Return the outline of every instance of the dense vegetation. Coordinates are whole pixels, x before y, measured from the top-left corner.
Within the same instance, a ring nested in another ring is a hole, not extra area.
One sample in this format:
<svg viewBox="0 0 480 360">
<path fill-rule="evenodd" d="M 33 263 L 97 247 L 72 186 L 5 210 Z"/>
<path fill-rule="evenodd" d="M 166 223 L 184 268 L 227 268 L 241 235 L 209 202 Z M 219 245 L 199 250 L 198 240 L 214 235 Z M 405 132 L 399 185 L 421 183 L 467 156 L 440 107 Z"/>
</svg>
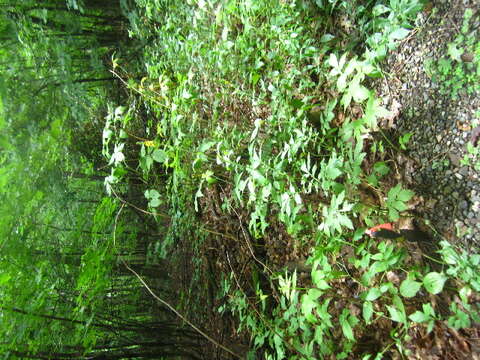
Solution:
<svg viewBox="0 0 480 360">
<path fill-rule="evenodd" d="M 480 255 L 470 254 L 445 241 L 437 245 L 424 237 L 427 229 L 393 239 L 370 238 L 364 230 L 378 224 L 410 220 L 416 197 L 402 186 L 393 155 L 407 147 L 408 137 L 395 139 L 381 130 L 380 122 L 392 116 L 375 94 L 371 83 L 382 76 L 381 62 L 397 42 L 409 35 L 422 4 L 419 0 L 350 1 L 314 0 L 138 0 L 134 1 L 58 0 L 1 0 L 0 205 L 0 356 L 6 359 L 118 359 L 208 358 L 309 359 L 333 358 L 372 359 L 407 357 L 422 353 L 422 344 L 443 340 L 446 351 L 459 346 L 446 341 L 446 333 L 468 339 L 473 323 L 479 321 L 478 304 Z"/>
</svg>

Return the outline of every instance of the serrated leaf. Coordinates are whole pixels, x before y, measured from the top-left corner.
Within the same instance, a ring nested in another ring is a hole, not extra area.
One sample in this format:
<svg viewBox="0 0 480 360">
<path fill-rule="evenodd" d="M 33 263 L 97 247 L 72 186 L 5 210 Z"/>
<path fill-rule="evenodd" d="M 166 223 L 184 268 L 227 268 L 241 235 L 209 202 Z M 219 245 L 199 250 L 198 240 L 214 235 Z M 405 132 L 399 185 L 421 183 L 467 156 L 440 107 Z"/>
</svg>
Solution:
<svg viewBox="0 0 480 360">
<path fill-rule="evenodd" d="M 388 198 L 391 199 L 396 199 L 398 195 L 401 190 L 401 188 L 400 184 L 395 185 L 397 186 L 391 188 L 388 193 Z"/>
<path fill-rule="evenodd" d="M 404 202 L 400 201 L 395 201 L 390 205 L 392 206 L 397 210 L 400 212 L 404 211 L 408 209 L 407 205 Z"/>
<path fill-rule="evenodd" d="M 366 323 L 369 324 L 371 319 L 373 315 L 373 306 L 371 302 L 369 301 L 365 301 L 363 304 L 363 317 Z"/>
<path fill-rule="evenodd" d="M 301 304 L 301 308 L 302 312 L 305 316 L 310 322 L 314 322 L 315 318 L 312 314 L 312 310 L 317 307 L 318 303 L 316 300 L 321 295 L 321 291 L 317 289 L 310 289 L 306 295 L 305 293 L 302 297 Z"/>
<path fill-rule="evenodd" d="M 334 164 L 329 164 L 327 168 L 326 169 L 326 174 L 329 179 L 333 180 L 340 176 L 342 173 L 342 171 L 337 168 L 336 168 Z"/>
<path fill-rule="evenodd" d="M 423 280 L 423 284 L 426 290 L 430 293 L 435 295 L 441 292 L 447 279 L 445 275 L 441 273 L 435 272 L 431 272 L 425 276 Z"/>
<path fill-rule="evenodd" d="M 392 208 L 389 208 L 389 219 L 392 221 L 397 221 L 399 219 L 399 215 L 398 211 Z"/>
<path fill-rule="evenodd" d="M 342 328 L 342 331 L 345 336 L 348 340 L 355 341 L 352 327 L 349 321 L 348 320 L 350 313 L 348 309 L 344 308 L 339 320 Z"/>
<path fill-rule="evenodd" d="M 421 287 L 421 283 L 410 279 L 405 279 L 400 286 L 400 294 L 405 297 L 410 298 L 410 297 L 414 297 L 420 289 Z"/>
<path fill-rule="evenodd" d="M 307 293 L 307 296 L 312 300 L 317 300 L 322 294 L 322 292 L 320 290 L 316 289 L 309 289 Z"/>
</svg>

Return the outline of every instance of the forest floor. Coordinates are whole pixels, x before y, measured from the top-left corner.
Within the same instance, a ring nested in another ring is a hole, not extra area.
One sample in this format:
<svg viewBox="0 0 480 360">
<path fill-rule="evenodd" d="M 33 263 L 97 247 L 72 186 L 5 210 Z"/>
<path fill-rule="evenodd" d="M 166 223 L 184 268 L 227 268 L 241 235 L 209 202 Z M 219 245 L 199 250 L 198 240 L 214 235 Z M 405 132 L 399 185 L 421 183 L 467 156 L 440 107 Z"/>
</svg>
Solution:
<svg viewBox="0 0 480 360">
<path fill-rule="evenodd" d="M 468 157 L 467 142 L 477 142 L 480 99 L 476 93 L 468 93 L 462 87 L 456 96 L 444 91 L 441 82 L 432 80 L 428 65 L 447 56 L 449 45 L 459 34 L 466 8 L 478 10 L 479 4 L 472 0 L 440 1 L 435 5 L 436 11 L 427 10 L 419 14 L 416 28 L 386 60 L 383 67 L 387 76 L 374 82 L 377 93 L 384 101 L 384 105 L 395 112 L 395 116 L 384 122 L 382 128 L 385 134 L 392 139 L 397 139 L 409 132 L 413 135 L 404 149 L 397 149 L 390 154 L 401 180 L 419 195 L 414 211 L 421 218 L 430 225 L 432 238 L 439 241 L 442 237 L 478 250 L 480 243 L 480 170 L 470 163 L 460 162 L 464 157 Z M 300 247 L 293 243 L 281 226 L 271 226 L 260 248 L 252 249 L 253 242 L 248 231 L 248 213 L 237 213 L 226 217 L 220 208 L 231 189 L 216 186 L 208 189 L 201 200 L 202 214 L 202 223 L 221 234 L 235 234 L 235 237 L 211 237 L 198 249 L 191 249 L 191 242 L 177 245 L 177 256 L 184 259 L 178 272 L 182 278 L 183 292 L 190 294 L 192 301 L 200 297 L 209 300 L 201 305 L 190 302 L 183 304 L 195 321 L 202 322 L 210 334 L 239 353 L 245 353 L 249 347 L 249 339 L 246 332 L 237 332 L 238 321 L 228 313 L 220 314 L 218 308 L 224 304 L 219 292 L 225 274 L 236 274 L 233 281 L 240 288 L 249 288 L 249 279 L 260 275 L 251 273 L 252 262 L 265 263 L 275 271 L 293 265 L 299 271 L 300 281 L 308 281 L 308 269 L 300 269 L 312 244 L 304 244 Z M 455 334 L 443 328 L 435 330 L 435 337 L 418 337 L 413 354 L 426 359 L 443 359 L 445 348 L 449 348 L 451 352 L 449 359 L 479 359 L 478 329 Z M 223 358 L 215 346 L 207 346 L 204 351 L 214 358 Z M 194 256 L 200 256 L 203 260 L 200 272 L 190 260 Z M 256 289 L 250 288 L 253 295 Z"/>
</svg>

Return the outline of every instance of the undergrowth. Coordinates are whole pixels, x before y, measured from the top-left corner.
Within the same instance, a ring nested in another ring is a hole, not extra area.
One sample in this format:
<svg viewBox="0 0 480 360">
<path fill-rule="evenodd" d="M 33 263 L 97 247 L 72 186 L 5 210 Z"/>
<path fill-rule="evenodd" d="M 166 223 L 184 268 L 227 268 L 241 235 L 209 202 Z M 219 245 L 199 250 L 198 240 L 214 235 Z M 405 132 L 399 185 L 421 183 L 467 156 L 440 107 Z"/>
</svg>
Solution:
<svg viewBox="0 0 480 360">
<path fill-rule="evenodd" d="M 415 241 L 401 239 L 381 240 L 365 236 L 365 227 L 396 220 L 412 206 L 413 193 L 402 186 L 385 151 L 379 151 L 375 137 L 380 119 L 391 115 L 368 84 L 382 74 L 379 64 L 398 41 L 406 37 L 422 4 L 416 0 L 364 1 L 168 0 L 136 0 L 141 11 L 132 16 L 131 36 L 148 39 L 143 55 L 147 73 L 140 81 L 131 76 L 122 58 L 113 58 L 113 73 L 127 84 L 131 93 L 129 104 L 112 104 L 104 132 L 104 154 L 110 161 L 111 175 L 105 179 L 108 192 L 121 194 L 124 176 L 131 171 L 143 175 L 150 212 L 159 219 L 170 218 L 168 234 L 154 251 L 164 258 L 180 239 L 200 240 L 210 236 L 239 241 L 240 235 L 220 233 L 204 224 L 206 200 L 215 189 L 221 191 L 217 214 L 245 219 L 247 237 L 255 249 L 262 246 L 264 237 L 283 230 L 295 247 L 305 248 L 309 258 L 298 261 L 298 267 L 305 265 L 307 276 L 301 278 L 295 269 L 282 270 L 284 264 L 274 264 L 252 249 L 253 266 L 268 278 L 267 286 L 252 275 L 255 293 L 245 291 L 234 270 L 224 276 L 219 295 L 225 300 L 219 311 L 232 313 L 239 318 L 238 332 L 246 331 L 251 339 L 249 358 L 282 359 L 346 358 L 379 359 L 386 354 L 411 355 L 413 338 L 432 332 L 436 327 L 467 328 L 478 319 L 479 255 L 468 256 L 444 241 L 439 252 L 415 256 L 413 252 L 422 253 Z"/>
</svg>

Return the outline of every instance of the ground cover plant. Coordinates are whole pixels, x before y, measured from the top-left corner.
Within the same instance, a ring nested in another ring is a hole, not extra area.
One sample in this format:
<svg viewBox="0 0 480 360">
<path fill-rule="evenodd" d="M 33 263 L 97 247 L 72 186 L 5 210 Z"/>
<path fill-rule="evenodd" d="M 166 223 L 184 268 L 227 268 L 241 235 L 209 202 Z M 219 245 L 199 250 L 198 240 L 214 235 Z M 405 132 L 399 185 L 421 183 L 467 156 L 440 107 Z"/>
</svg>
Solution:
<svg viewBox="0 0 480 360">
<path fill-rule="evenodd" d="M 429 234 L 433 231 L 413 213 L 418 197 L 403 185 L 393 155 L 408 148 L 409 135 L 400 138 L 398 147 L 382 130 L 381 121 L 394 117 L 372 90 L 372 82 L 384 76 L 380 62 L 401 40 L 414 33 L 416 15 L 425 5 L 417 0 L 362 1 L 140 0 L 120 3 L 118 8 L 71 1 L 59 10 L 56 3 L 19 9 L 15 19 L 27 13 L 24 39 L 10 42 L 26 52 L 15 64 L 29 67 L 21 78 L 36 85 L 43 105 L 60 113 L 37 128 L 31 144 L 20 130 L 23 118 L 12 119 L 20 104 L 5 106 L 2 127 L 9 125 L 9 138 L 2 138 L 2 210 L 6 242 L 2 243 L 1 315 L 10 325 L 2 330 L 4 358 L 153 358 L 346 359 L 418 358 L 433 350 L 441 355 L 454 352 L 469 357 L 478 317 L 480 254 L 470 254 L 445 240 L 437 244 Z M 36 67 L 48 53 L 39 51 L 37 32 L 71 28 L 64 36 L 72 40 L 80 29 L 91 35 L 91 28 L 63 15 L 71 13 L 98 20 L 110 10 L 125 21 L 117 26 L 128 29 L 116 43 L 94 41 L 98 48 L 89 60 L 98 81 L 82 81 L 63 68 L 78 55 L 77 42 L 57 43 L 59 56 L 49 58 L 59 70 L 51 80 L 35 78 Z M 15 207 L 17 193 L 35 194 L 21 211 Z M 57 105 L 54 100 L 60 91 L 76 95 Z M 58 217 L 61 207 L 70 209 L 68 216 Z M 368 229 L 384 223 L 383 233 Z M 55 173 L 59 180 L 40 181 Z M 17 68 L 7 80 L 14 84 Z M 38 174 L 38 179 L 22 176 L 26 173 Z M 477 159 L 476 147 L 472 147 L 472 158 Z M 48 150 L 50 161 L 41 162 Z M 77 113 L 70 104 L 81 104 Z M 66 196 L 47 197 L 49 192 Z M 32 251 L 39 257 L 32 263 Z"/>
<path fill-rule="evenodd" d="M 473 9 L 466 9 L 463 18 L 463 23 L 456 37 L 448 45 L 446 53 L 444 57 L 436 61 L 430 60 L 426 65 L 427 70 L 434 81 L 439 83 L 443 94 L 447 94 L 454 99 L 458 98 L 458 94 L 462 89 L 468 93 L 474 93 L 480 90 L 478 86 L 480 75 L 480 43 L 477 36 L 478 26 L 471 25 L 479 14 L 474 14 Z"/>
</svg>

